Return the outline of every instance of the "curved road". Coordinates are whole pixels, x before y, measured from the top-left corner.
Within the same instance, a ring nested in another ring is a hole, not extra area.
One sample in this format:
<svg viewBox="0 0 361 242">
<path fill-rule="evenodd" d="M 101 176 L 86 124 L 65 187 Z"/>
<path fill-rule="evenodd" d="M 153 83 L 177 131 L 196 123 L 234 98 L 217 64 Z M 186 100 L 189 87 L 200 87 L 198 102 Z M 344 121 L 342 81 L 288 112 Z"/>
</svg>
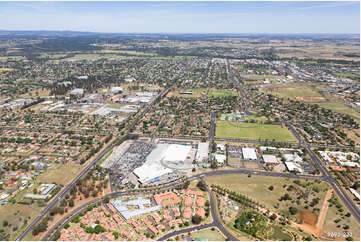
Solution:
<svg viewBox="0 0 361 242">
<path fill-rule="evenodd" d="M 339 189 L 333 178 L 324 174 L 325 170 L 324 167 L 320 169 L 324 176 L 299 175 L 291 173 L 279 173 L 275 172 L 255 171 L 250 171 L 245 169 L 229 170 L 217 170 L 198 174 L 192 177 L 188 178 L 188 180 L 194 180 L 202 178 L 206 176 L 218 175 L 227 174 L 248 174 L 265 176 L 280 177 L 288 178 L 311 179 L 315 179 L 322 180 L 330 184 L 353 215 L 359 221 L 360 216 L 358 210 L 354 208 L 352 201 L 350 202 L 348 197 L 341 188 Z M 21 240 L 32 228 L 35 224 L 39 222 L 52 207 L 71 189 L 75 182 L 68 185 L 59 195 L 57 199 L 53 199 L 43 211 L 23 232 L 16 240 Z M 212 194 L 210 191 L 211 211 L 214 221 L 211 225 L 218 227 L 230 240 L 232 237 L 223 226 L 218 217 L 215 202 Z M 112 193 L 108 195 L 111 198 L 115 198 L 124 195 L 129 194 L 145 193 L 148 189 L 141 189 L 143 190 L 138 190 L 131 193 L 128 191 L 121 191 Z M 96 162 L 102 158 L 101 154 L 100 156 L 87 166 L 78 176 L 79 178 L 86 173 Z M 176 183 L 174 184 L 169 184 L 159 189 L 170 189 L 174 188 L 180 184 Z M 104 155 L 111 149 L 113 145 L 112 144 L 101 153 Z M 310 154 L 312 158 L 319 161 L 312 151 Z M 149 188 L 150 191 L 155 188 Z"/>
<path fill-rule="evenodd" d="M 279 177 L 289 178 L 310 179 L 314 179 L 325 180 L 320 176 L 312 176 L 298 175 L 290 173 L 265 172 L 261 171 L 251 171 L 244 169 L 239 169 L 235 170 L 217 170 L 198 174 L 187 179 L 191 181 L 201 179 L 206 176 L 218 175 L 227 174 L 246 174 L 266 176 Z M 203 228 L 213 227 L 217 227 L 225 236 L 231 240 L 236 240 L 224 227 L 222 223 L 220 218 L 218 217 L 218 213 L 215 199 L 214 194 L 210 191 L 208 186 L 208 191 L 210 199 L 211 214 L 213 218 L 213 222 L 210 224 L 187 228 L 164 235 L 165 239 L 175 236 L 175 235 L 190 232 L 201 226 L 206 226 Z M 69 217 L 69 215 L 63 218 L 56 223 L 48 232 L 43 238 L 42 240 L 44 240 L 49 237 L 49 236 L 55 228 L 59 226 L 58 231 L 63 227 L 58 225 L 63 225 L 71 220 L 75 216 L 91 204 L 101 201 L 101 199 L 97 198 L 75 209 Z M 122 196 L 132 195 L 139 194 L 143 194 L 147 192 L 150 192 L 156 188 L 152 187 L 150 188 L 144 188 L 140 190 L 126 191 L 122 191 L 114 192 L 110 194 L 104 196 L 104 197 L 115 198 Z M 183 183 L 178 181 L 174 183 L 165 185 L 160 187 L 157 187 L 158 191 L 164 191 L 162 190 L 172 189 L 178 186 Z"/>
</svg>

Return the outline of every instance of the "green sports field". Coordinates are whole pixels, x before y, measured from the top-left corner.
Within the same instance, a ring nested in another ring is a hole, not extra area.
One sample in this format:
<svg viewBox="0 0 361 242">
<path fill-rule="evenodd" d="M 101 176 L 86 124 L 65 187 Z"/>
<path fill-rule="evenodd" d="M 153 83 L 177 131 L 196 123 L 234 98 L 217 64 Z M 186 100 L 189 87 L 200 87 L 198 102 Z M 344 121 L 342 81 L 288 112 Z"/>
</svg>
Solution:
<svg viewBox="0 0 361 242">
<path fill-rule="evenodd" d="M 266 140 L 266 139 L 271 141 L 273 140 L 280 142 L 295 142 L 296 139 L 287 128 L 283 128 L 282 126 L 278 125 L 269 124 L 249 123 L 243 123 L 223 121 L 217 121 L 216 126 L 216 137 L 221 138 L 245 139 L 252 140 L 259 140 L 257 139 Z"/>
</svg>

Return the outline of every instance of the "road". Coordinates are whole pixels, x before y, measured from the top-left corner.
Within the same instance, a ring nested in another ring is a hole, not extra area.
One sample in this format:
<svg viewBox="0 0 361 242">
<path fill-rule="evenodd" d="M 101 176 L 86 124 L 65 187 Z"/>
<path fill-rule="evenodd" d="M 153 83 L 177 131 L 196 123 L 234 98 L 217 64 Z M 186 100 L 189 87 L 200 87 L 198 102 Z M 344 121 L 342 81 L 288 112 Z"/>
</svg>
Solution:
<svg viewBox="0 0 361 242">
<path fill-rule="evenodd" d="M 210 69 L 211 63 L 212 63 L 211 60 L 210 60 L 207 65 L 206 69 L 202 78 L 202 81 L 204 84 L 208 76 L 208 73 Z"/>
<path fill-rule="evenodd" d="M 55 228 L 58 228 L 57 231 L 60 231 L 64 225 L 70 221 L 90 205 L 101 201 L 104 197 L 108 197 L 112 199 L 117 198 L 123 196 L 135 195 L 144 194 L 148 192 L 150 192 L 154 190 L 154 188 L 142 188 L 144 189 L 134 190 L 129 190 L 113 192 L 104 196 L 103 198 L 97 198 L 86 203 L 76 208 L 68 215 L 59 220 L 56 224 L 53 225 L 43 237 L 42 240 L 46 240 L 53 232 Z M 157 191 L 165 191 L 171 188 L 175 188 L 181 184 L 177 182 L 173 184 L 167 184 L 163 186 L 159 187 Z"/>
<path fill-rule="evenodd" d="M 17 241 L 23 239 L 27 233 L 29 233 L 36 224 L 48 213 L 50 209 L 54 207 L 72 188 L 81 177 L 88 173 L 88 171 L 112 149 L 117 145 L 114 142 L 106 148 L 90 163 L 86 167 L 63 189 L 50 201 L 38 217 L 36 217 L 20 235 L 16 239 Z M 135 126 L 144 116 L 148 112 L 152 109 L 154 105 L 164 97 L 170 90 L 173 86 L 170 86 L 166 88 L 155 98 L 153 100 L 136 118 L 128 127 L 127 134 L 130 134 L 132 130 Z M 180 76 L 173 78 L 172 81 L 173 85 L 177 80 L 181 78 Z M 187 70 L 189 66 L 188 63 L 185 69 Z"/>
<path fill-rule="evenodd" d="M 109 144 L 101 153 L 82 170 L 72 181 L 56 195 L 54 197 L 47 205 L 43 210 L 40 215 L 33 220 L 27 227 L 16 239 L 17 241 L 21 240 L 25 237 L 27 233 L 29 233 L 36 224 L 49 212 L 51 208 L 55 207 L 58 202 L 76 185 L 77 181 L 81 179 L 82 177 L 88 173 L 90 169 L 92 169 L 94 165 L 104 157 L 115 145 L 114 140 L 113 143 Z"/>
<path fill-rule="evenodd" d="M 226 237 L 233 241 L 237 241 L 237 239 L 225 229 L 219 216 L 217 206 L 216 199 L 211 191 L 207 185 L 207 191 L 209 195 L 210 201 L 211 215 L 213 219 L 212 223 L 201 225 L 180 230 L 169 233 L 158 239 L 159 240 L 165 240 L 176 235 L 190 232 L 201 229 L 213 227 L 217 227 Z M 101 201 L 103 198 L 97 198 L 82 205 L 74 209 L 71 214 L 61 219 L 49 229 L 47 233 L 43 236 L 42 240 L 46 240 L 55 232 L 54 229 L 57 231 L 61 231 L 61 230 L 65 224 L 70 222 L 73 218 L 86 209 L 88 206 Z M 105 196 L 112 199 L 124 196 L 144 194 L 146 192 L 153 192 L 155 188 L 147 188 L 140 190 L 124 191 L 114 192 Z M 179 183 L 173 184 L 168 184 L 161 187 L 157 189 L 157 192 L 164 191 L 177 187 Z M 202 179 L 205 174 L 217 174 L 220 172 L 212 172 L 208 173 L 204 173 L 197 176 L 192 177 L 192 180 L 198 179 Z M 240 173 L 243 171 L 236 171 L 236 173 Z"/>
<path fill-rule="evenodd" d="M 74 179 L 51 200 L 43 210 L 40 215 L 33 220 L 27 227 L 16 239 L 17 241 L 21 240 L 25 237 L 27 233 L 29 233 L 38 222 L 49 212 L 51 208 L 55 207 L 58 202 L 70 191 L 77 182 L 79 180 L 86 174 L 88 173 L 91 168 L 96 165 L 96 163 L 102 159 L 108 152 L 116 146 L 114 142 L 107 147 L 91 162 L 77 175 Z M 157 101 L 158 97 L 161 97 L 167 93 L 170 89 L 171 88 L 167 88 L 157 96 L 149 106 L 143 110 L 143 111 L 138 117 L 137 119 L 133 121 L 132 125 L 130 125 L 130 127 L 134 127 L 139 120 L 148 112 L 155 103 Z M 131 130 L 131 128 L 128 129 Z"/>
<path fill-rule="evenodd" d="M 291 173 L 282 173 L 258 171 L 257 172 L 244 169 L 234 170 L 220 170 L 199 174 L 192 177 L 189 180 L 199 179 L 205 176 L 240 173 L 238 174 L 248 174 L 279 177 L 307 179 L 319 179 L 329 183 L 351 213 L 359 223 L 360 217 L 360 211 L 343 189 L 331 175 L 311 149 L 312 145 L 304 143 L 301 137 L 292 126 L 287 123 L 285 123 L 298 140 L 298 143 L 288 143 L 291 144 L 302 145 L 306 150 L 312 159 L 319 168 L 322 175 L 320 176 L 302 175 L 298 175 Z M 51 208 L 55 207 L 58 202 L 75 186 L 76 182 L 84 176 L 100 160 L 116 145 L 114 142 L 110 144 L 91 162 L 64 188 L 48 203 L 39 216 L 34 219 L 28 226 L 16 239 L 17 241 L 22 240 L 43 217 L 48 213 Z M 137 117 L 128 127 L 127 134 L 131 134 L 131 131 L 146 113 L 150 111 L 157 102 L 168 93 L 172 86 L 170 86 L 161 92 Z M 212 216 L 214 216 L 214 222 L 210 225 L 218 227 L 227 237 L 232 239 L 232 236 L 225 230 L 218 217 L 215 204 L 212 204 L 212 199 L 214 203 L 214 198 L 212 198 L 212 193 L 210 193 L 211 207 Z M 263 143 L 258 141 L 244 140 L 226 139 L 214 138 L 215 125 L 215 121 L 211 122 L 210 139 L 220 141 L 232 141 L 252 143 Z M 242 95 L 242 91 L 240 87 L 237 88 L 244 103 L 245 112 L 248 112 L 248 106 Z M 125 194 L 122 192 L 115 192 L 110 195 L 111 198 L 119 197 Z M 197 138 L 193 137 L 176 137 L 172 136 L 171 138 L 196 139 L 201 139 L 201 137 Z M 229 76 L 233 79 L 231 68 L 227 59 L 227 65 L 229 69 Z M 174 184 L 167 186 L 167 188 L 175 188 Z M 207 68 L 207 74 L 211 63 L 209 61 Z M 215 119 L 215 114 L 213 111 L 211 119 Z M 140 190 L 136 192 L 144 193 L 144 190 Z M 176 81 L 180 77 L 176 77 L 173 81 Z M 158 137 L 162 139 L 167 137 Z M 207 78 L 205 74 L 203 78 Z M 178 235 L 181 231 L 177 231 Z"/>
<path fill-rule="evenodd" d="M 213 111 L 211 114 L 211 118 L 209 134 L 209 147 L 208 160 L 211 161 L 213 159 L 212 154 L 212 147 L 214 142 L 215 134 L 216 118 L 216 112 Z"/>
<path fill-rule="evenodd" d="M 312 150 L 311 150 L 309 145 L 306 145 L 306 150 L 310 156 L 320 169 L 320 171 L 325 181 L 329 183 L 340 198 L 351 213 L 356 219 L 360 224 L 360 211 L 357 206 L 352 200 L 346 193 L 345 191 L 337 181 L 332 177 L 328 171 L 324 166 L 321 160 L 317 157 Z"/>
<path fill-rule="evenodd" d="M 213 221 L 212 223 L 206 224 L 201 225 L 187 228 L 176 231 L 174 231 L 163 236 L 156 240 L 159 241 L 166 241 L 166 240 L 175 236 L 191 232 L 196 231 L 197 231 L 208 228 L 215 227 L 215 225 Z"/>
<path fill-rule="evenodd" d="M 283 173 L 260 171 L 250 171 L 246 169 L 239 169 L 235 170 L 216 170 L 208 172 L 201 173 L 191 177 L 187 180 L 192 181 L 202 179 L 207 176 L 219 175 L 234 174 L 248 174 L 260 176 L 282 177 L 284 178 L 307 179 L 314 179 L 321 180 L 326 182 L 330 182 L 329 178 L 325 178 L 324 176 L 320 176 L 302 175 L 290 173 Z M 216 227 L 227 237 L 232 240 L 236 240 L 224 227 L 218 214 L 216 202 L 215 198 L 213 193 L 208 190 L 210 198 L 211 214 L 213 218 L 213 222 L 209 224 L 193 227 L 187 228 L 170 233 L 158 239 L 159 240 L 165 240 L 176 235 L 191 232 L 195 230 L 205 228 Z M 128 195 L 144 194 L 148 192 L 150 193 L 156 188 L 143 188 L 142 190 L 122 191 L 114 192 L 106 196 L 112 199 Z M 71 218 L 81 212 L 85 208 L 92 203 L 90 202 L 74 210 L 71 216 L 62 218 L 58 223 L 53 226 L 46 235 L 43 239 L 47 238 L 53 229 L 54 228 L 59 226 L 59 230 L 62 228 L 58 225 L 63 225 L 71 220 Z M 161 191 L 175 188 L 175 187 L 179 186 L 180 182 L 177 182 L 173 184 L 167 184 L 163 186 L 159 187 L 157 191 Z M 337 186 L 335 187 L 331 183 L 331 185 L 338 194 Z M 97 199 L 92 201 L 97 203 L 101 199 Z"/>
<path fill-rule="evenodd" d="M 159 238 L 158 241 L 163 241 L 175 236 L 186 233 L 196 231 L 203 229 L 214 227 L 217 227 L 223 234 L 226 238 L 232 241 L 238 241 L 238 239 L 233 236 L 223 225 L 223 223 L 218 213 L 218 208 L 217 204 L 216 199 L 213 192 L 210 189 L 208 185 L 207 187 L 207 191 L 209 195 L 210 201 L 210 207 L 211 215 L 213 219 L 212 223 L 205 224 L 193 227 L 183 229 L 171 232 Z"/>
</svg>

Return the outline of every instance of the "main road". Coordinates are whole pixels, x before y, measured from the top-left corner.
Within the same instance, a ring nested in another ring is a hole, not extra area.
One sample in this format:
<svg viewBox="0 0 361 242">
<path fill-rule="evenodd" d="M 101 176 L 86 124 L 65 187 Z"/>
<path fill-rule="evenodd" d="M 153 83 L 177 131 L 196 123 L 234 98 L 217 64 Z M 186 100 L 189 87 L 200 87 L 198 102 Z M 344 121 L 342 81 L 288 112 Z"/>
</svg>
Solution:
<svg viewBox="0 0 361 242">
<path fill-rule="evenodd" d="M 121 137 L 116 137 L 116 139 L 110 144 L 92 161 L 64 188 L 56 195 L 54 197 L 47 205 L 42 211 L 25 229 L 16 239 L 16 241 L 22 240 L 26 235 L 28 233 L 32 230 L 35 225 L 41 221 L 50 210 L 51 208 L 55 207 L 58 202 L 69 192 L 82 177 L 88 173 L 90 169 L 94 167 L 97 163 L 99 161 L 112 149 L 117 145 L 117 139 Z M 128 127 L 127 134 L 131 133 L 130 132 L 146 113 L 150 111 L 155 104 L 163 97 L 168 93 L 172 86 L 165 89 L 155 98 L 153 100 L 137 117 Z M 172 80 L 174 84 L 180 77 L 176 77 Z M 188 65 L 185 67 L 188 68 Z"/>
<path fill-rule="evenodd" d="M 354 217 L 355 217 L 358 223 L 360 223 L 360 211 L 356 205 L 346 193 L 344 189 L 341 186 L 330 174 L 327 169 L 323 165 L 321 160 L 317 157 L 312 150 L 311 150 L 309 145 L 306 145 L 305 149 L 306 149 L 310 156 L 320 169 L 320 171 L 322 174 L 323 179 L 331 185 L 334 190 Z"/>
<path fill-rule="evenodd" d="M 55 207 L 58 202 L 69 192 L 82 177 L 88 173 L 91 168 L 99 161 L 112 149 L 113 149 L 116 144 L 114 141 L 109 145 L 92 161 L 62 190 L 52 199 L 42 211 L 26 228 L 16 239 L 18 241 L 23 239 L 27 233 L 29 233 L 38 222 L 49 212 L 51 208 Z"/>
</svg>

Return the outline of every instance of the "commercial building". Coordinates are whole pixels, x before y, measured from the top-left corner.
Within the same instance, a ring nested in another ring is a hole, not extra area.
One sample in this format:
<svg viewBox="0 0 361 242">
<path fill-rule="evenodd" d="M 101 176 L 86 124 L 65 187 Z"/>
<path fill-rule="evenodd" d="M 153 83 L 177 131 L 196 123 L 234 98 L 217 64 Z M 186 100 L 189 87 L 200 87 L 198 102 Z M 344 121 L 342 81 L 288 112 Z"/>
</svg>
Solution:
<svg viewBox="0 0 361 242">
<path fill-rule="evenodd" d="M 256 160 L 257 158 L 257 157 L 255 149 L 246 147 L 247 148 L 242 148 L 243 159 L 248 160 Z"/>
<path fill-rule="evenodd" d="M 279 164 L 279 162 L 276 157 L 277 156 L 271 155 L 263 155 L 262 157 L 265 164 L 269 164 L 271 165 L 276 164 L 274 165 Z"/>
<path fill-rule="evenodd" d="M 115 94 L 122 93 L 123 92 L 123 88 L 119 87 L 112 87 L 111 90 L 112 93 Z"/>
<path fill-rule="evenodd" d="M 215 158 L 218 163 L 220 164 L 224 164 L 226 160 L 226 155 L 220 154 L 215 154 Z"/>
<path fill-rule="evenodd" d="M 360 195 L 355 189 L 351 188 L 349 188 L 350 192 L 359 200 L 360 200 Z"/>
<path fill-rule="evenodd" d="M 40 187 L 40 191 L 42 195 L 46 195 L 57 185 L 53 184 L 42 184 Z"/>
<path fill-rule="evenodd" d="M 84 94 L 84 90 L 79 88 L 75 88 L 77 89 L 73 89 L 70 93 L 70 95 L 83 95 Z"/>
<path fill-rule="evenodd" d="M 208 160 L 209 146 L 209 142 L 202 142 L 198 144 L 198 147 L 196 157 L 196 161 L 199 162 L 206 162 Z"/>
<path fill-rule="evenodd" d="M 296 153 L 292 154 L 284 154 L 283 157 L 285 158 L 286 162 L 295 162 L 299 163 L 302 162 L 302 158 L 297 154 Z"/>
<path fill-rule="evenodd" d="M 91 94 L 86 96 L 81 99 L 82 102 L 91 103 L 100 103 L 104 101 L 103 95 L 101 94 L 94 93 L 96 94 Z"/>
<path fill-rule="evenodd" d="M 139 182 L 143 184 L 151 183 L 159 180 L 163 176 L 172 173 L 177 171 L 168 167 L 168 164 L 173 166 L 177 164 L 183 165 L 187 157 L 190 152 L 192 147 L 190 145 L 170 144 L 158 144 L 147 157 L 145 162 L 142 166 L 135 169 L 134 173 L 137 177 Z"/>
<path fill-rule="evenodd" d="M 289 162 L 285 162 L 285 164 L 288 170 L 291 171 L 302 173 L 303 173 L 303 169 L 302 169 L 301 165 L 297 164 L 299 163 Z"/>
</svg>

